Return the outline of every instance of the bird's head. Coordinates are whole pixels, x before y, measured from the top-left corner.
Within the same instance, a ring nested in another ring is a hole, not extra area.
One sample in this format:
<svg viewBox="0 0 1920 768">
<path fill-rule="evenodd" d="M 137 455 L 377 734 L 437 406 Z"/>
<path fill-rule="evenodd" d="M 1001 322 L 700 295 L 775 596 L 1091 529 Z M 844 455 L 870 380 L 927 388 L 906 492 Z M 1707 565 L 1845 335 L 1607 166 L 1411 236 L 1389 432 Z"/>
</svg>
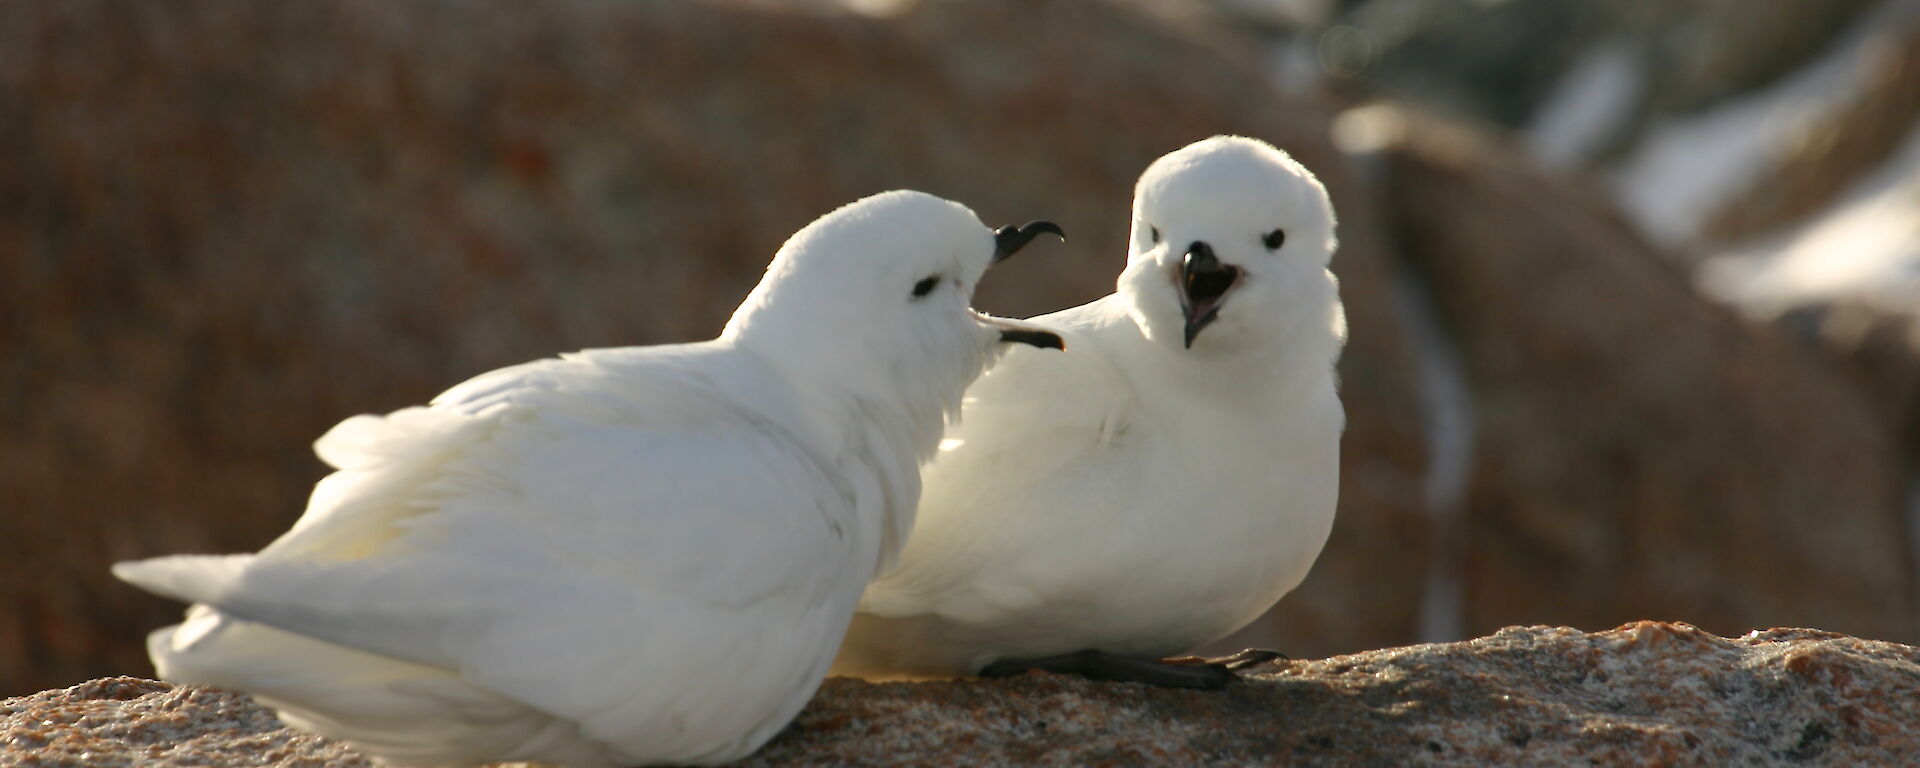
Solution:
<svg viewBox="0 0 1920 768">
<path fill-rule="evenodd" d="M 1149 166 L 1136 185 L 1128 266 L 1119 279 L 1119 292 L 1128 297 L 1134 317 L 1152 340 L 1196 353 L 1221 354 L 1264 348 L 1277 341 L 1289 324 L 1330 322 L 1329 313 L 1338 314 L 1337 285 L 1327 267 L 1336 244 L 1334 214 L 1326 191 L 1312 173 L 1281 150 L 1253 138 L 1215 136 L 1167 154 Z"/>
<path fill-rule="evenodd" d="M 1061 349 L 1060 336 L 1030 323 L 982 315 L 969 306 L 975 288 L 985 271 L 1043 233 L 1061 233 L 1049 222 L 990 230 L 966 206 L 918 191 L 891 191 L 859 200 L 823 216 L 792 236 L 777 253 L 762 280 L 736 312 L 722 335 L 753 345 L 789 369 L 847 382 L 860 396 L 886 398 L 903 394 L 911 404 L 925 403 L 948 412 L 958 407 L 960 394 L 1008 342 Z"/>
</svg>

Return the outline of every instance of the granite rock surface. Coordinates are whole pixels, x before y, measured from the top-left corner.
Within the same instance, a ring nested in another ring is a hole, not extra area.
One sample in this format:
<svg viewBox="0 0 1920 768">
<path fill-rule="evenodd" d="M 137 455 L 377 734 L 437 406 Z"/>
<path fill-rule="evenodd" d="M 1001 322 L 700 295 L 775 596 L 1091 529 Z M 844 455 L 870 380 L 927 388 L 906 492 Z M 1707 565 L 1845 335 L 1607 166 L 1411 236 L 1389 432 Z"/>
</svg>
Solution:
<svg viewBox="0 0 1920 768">
<path fill-rule="evenodd" d="M 1281 661 L 1253 670 L 1245 681 L 1220 692 L 1174 691 L 1033 673 L 1007 680 L 877 684 L 831 679 L 793 726 L 742 766 L 1206 765 L 1477 766 L 1899 765 L 1920 762 L 1920 649 L 1813 630 L 1776 628 L 1729 640 L 1682 624 L 1640 622 L 1590 634 L 1563 627 L 1511 627 L 1471 641 L 1402 647 L 1314 660 Z M 117 677 L 0 702 L 0 764 L 42 767 L 283 766 L 361 768 L 369 763 L 335 743 L 279 727 L 271 714 L 239 694 Z"/>
</svg>

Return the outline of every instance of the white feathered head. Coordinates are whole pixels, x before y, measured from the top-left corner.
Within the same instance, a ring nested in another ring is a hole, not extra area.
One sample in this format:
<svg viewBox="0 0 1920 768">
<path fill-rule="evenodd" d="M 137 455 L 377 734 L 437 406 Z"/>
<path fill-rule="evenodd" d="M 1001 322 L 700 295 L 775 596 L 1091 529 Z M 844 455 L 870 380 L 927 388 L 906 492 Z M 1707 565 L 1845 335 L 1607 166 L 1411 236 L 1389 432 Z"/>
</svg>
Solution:
<svg viewBox="0 0 1920 768">
<path fill-rule="evenodd" d="M 969 307 L 975 287 L 988 267 L 1010 255 L 1038 233 L 1060 231 L 1045 221 L 994 232 L 964 205 L 921 192 L 891 191 L 859 200 L 819 218 L 789 238 L 774 257 L 764 277 L 732 317 L 722 335 L 755 348 L 812 385 L 844 386 L 855 397 L 937 416 L 957 411 L 962 392 L 992 361 L 1003 341 L 1060 348 L 1059 336 L 1031 324 L 980 315 Z M 927 456 L 938 436 L 937 422 L 931 437 L 916 440 L 916 452 Z"/>
<path fill-rule="evenodd" d="M 1131 298 L 1134 314 L 1151 338 L 1188 349 L 1218 351 L 1257 348 L 1291 328 L 1330 322 L 1340 324 L 1335 333 L 1344 338 L 1344 326 L 1338 315 L 1337 283 L 1327 268 L 1336 245 L 1334 212 L 1326 190 L 1310 171 L 1281 150 L 1257 139 L 1216 135 L 1160 157 L 1145 170 L 1136 186 L 1128 267 L 1119 280 L 1119 291 Z"/>
</svg>

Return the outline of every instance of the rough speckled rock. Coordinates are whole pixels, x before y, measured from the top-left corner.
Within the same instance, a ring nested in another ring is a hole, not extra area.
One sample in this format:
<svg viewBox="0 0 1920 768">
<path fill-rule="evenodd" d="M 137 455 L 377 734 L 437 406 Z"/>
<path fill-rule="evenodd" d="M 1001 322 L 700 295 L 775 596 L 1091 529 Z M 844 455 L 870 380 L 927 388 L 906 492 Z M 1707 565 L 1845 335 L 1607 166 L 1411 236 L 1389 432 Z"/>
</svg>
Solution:
<svg viewBox="0 0 1920 768">
<path fill-rule="evenodd" d="M 285 768 L 361 768 L 372 763 L 335 742 L 283 726 L 272 712 L 254 703 L 250 697 L 216 689 L 178 686 L 139 678 L 121 677 L 90 681 L 70 688 L 0 701 L 0 764 L 25 768 L 125 768 L 129 766 L 281 766 Z"/>
<path fill-rule="evenodd" d="M 1911 765 L 1920 760 L 1920 649 L 1813 630 L 1776 629 L 1727 640 L 1682 624 L 1640 622 L 1597 634 L 1555 627 L 1515 627 L 1472 641 L 1398 648 L 1262 667 L 1245 683 L 1221 692 L 1175 691 L 1035 674 L 1008 680 L 878 684 L 832 679 L 791 728 L 743 766 L 1137 765 L 1552 766 L 1629 765 Z M 359 768 L 367 763 L 327 741 L 274 727 L 271 715 L 237 695 L 119 677 L 0 703 L 0 763 L 46 766 L 330 766 Z"/>
</svg>

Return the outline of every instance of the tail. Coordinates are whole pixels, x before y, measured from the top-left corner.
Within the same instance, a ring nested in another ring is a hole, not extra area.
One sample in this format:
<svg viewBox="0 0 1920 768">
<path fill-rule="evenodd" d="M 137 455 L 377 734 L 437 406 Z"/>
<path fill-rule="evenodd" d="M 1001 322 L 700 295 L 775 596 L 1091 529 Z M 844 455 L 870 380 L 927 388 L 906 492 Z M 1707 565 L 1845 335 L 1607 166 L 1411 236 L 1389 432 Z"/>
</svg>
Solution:
<svg viewBox="0 0 1920 768">
<path fill-rule="evenodd" d="M 462 449 L 486 434 L 491 420 L 451 410 L 417 406 L 401 409 L 385 415 L 359 415 L 343 420 L 315 441 L 314 449 L 317 456 L 334 468 L 344 470 L 362 469 L 392 463 L 434 463 L 449 453 Z"/>
<path fill-rule="evenodd" d="M 116 563 L 111 572 L 121 580 L 155 594 L 190 603 L 219 603 L 235 589 L 246 566 L 254 560 L 254 555 L 219 556 L 197 555 L 172 556 Z"/>
<path fill-rule="evenodd" d="M 518 760 L 565 764 L 577 768 L 600 768 L 609 764 L 606 748 L 581 736 L 575 723 L 554 718 L 521 703 L 470 684 L 454 672 L 342 647 L 236 618 L 205 605 L 195 605 L 183 624 L 157 630 L 148 637 L 148 649 L 160 677 L 178 683 L 211 686 L 248 692 L 290 726 L 346 742 L 355 749 L 397 766 L 467 765 Z"/>
<path fill-rule="evenodd" d="M 192 603 L 185 622 L 150 633 L 147 644 L 158 675 L 168 681 L 248 692 L 294 727 L 340 740 L 389 764 L 404 766 L 459 765 L 524 760 L 593 768 L 610 764 L 605 746 L 582 737 L 576 725 L 470 683 L 454 671 L 350 648 L 236 617 L 211 605 L 241 598 L 240 579 L 254 555 L 176 556 L 118 563 L 112 569 L 116 577 L 150 592 Z"/>
</svg>

